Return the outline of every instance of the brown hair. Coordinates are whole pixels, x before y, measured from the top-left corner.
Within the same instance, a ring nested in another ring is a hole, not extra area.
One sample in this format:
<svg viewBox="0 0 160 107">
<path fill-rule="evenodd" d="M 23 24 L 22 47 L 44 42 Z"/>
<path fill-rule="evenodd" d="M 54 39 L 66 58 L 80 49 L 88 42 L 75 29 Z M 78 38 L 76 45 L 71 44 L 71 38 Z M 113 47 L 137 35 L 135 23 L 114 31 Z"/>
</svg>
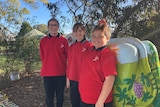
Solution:
<svg viewBox="0 0 160 107">
<path fill-rule="evenodd" d="M 97 26 L 93 29 L 92 33 L 97 30 L 98 30 L 102 31 L 105 35 L 106 36 L 110 38 L 111 36 L 111 31 L 105 19 L 103 19 L 99 21 Z"/>
<path fill-rule="evenodd" d="M 48 21 L 48 25 L 49 27 L 49 23 L 52 21 L 55 21 L 58 25 L 59 28 L 59 23 L 57 19 L 53 18 L 52 18 Z"/>
<path fill-rule="evenodd" d="M 75 32 L 79 29 L 77 28 L 80 28 L 85 31 L 85 28 L 83 24 L 79 22 L 78 22 L 74 24 L 73 29 L 72 27 L 73 32 Z"/>
</svg>

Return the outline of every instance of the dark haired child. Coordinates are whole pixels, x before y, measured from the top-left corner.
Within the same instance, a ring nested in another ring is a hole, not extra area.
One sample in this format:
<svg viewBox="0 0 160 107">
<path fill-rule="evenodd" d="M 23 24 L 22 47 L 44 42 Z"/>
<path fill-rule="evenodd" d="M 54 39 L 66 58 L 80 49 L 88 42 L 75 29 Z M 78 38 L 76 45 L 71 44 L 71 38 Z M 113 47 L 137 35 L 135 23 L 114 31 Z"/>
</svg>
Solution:
<svg viewBox="0 0 160 107">
<path fill-rule="evenodd" d="M 79 76 L 81 71 L 80 72 L 81 66 L 81 57 L 83 53 L 89 50 L 92 45 L 89 41 L 86 40 L 85 33 L 85 28 L 83 24 L 81 23 L 75 23 L 73 27 L 73 31 L 72 33 L 76 40 L 76 42 L 71 45 L 68 50 L 68 59 L 67 76 L 67 81 L 66 85 L 68 89 L 70 86 L 70 94 L 72 107 L 80 107 L 80 103 L 81 101 L 78 89 L 79 80 Z"/>
<path fill-rule="evenodd" d="M 49 34 L 41 39 L 40 42 L 40 56 L 42 64 L 41 71 L 40 73 L 43 78 L 44 87 L 46 96 L 46 103 L 47 107 L 54 107 L 54 93 L 56 93 L 56 107 L 63 107 L 63 103 L 64 91 L 66 80 L 66 74 L 67 58 L 68 46 L 68 42 L 59 32 L 58 34 L 59 26 L 59 22 L 55 19 L 50 19 L 48 22 L 48 28 Z"/>
</svg>

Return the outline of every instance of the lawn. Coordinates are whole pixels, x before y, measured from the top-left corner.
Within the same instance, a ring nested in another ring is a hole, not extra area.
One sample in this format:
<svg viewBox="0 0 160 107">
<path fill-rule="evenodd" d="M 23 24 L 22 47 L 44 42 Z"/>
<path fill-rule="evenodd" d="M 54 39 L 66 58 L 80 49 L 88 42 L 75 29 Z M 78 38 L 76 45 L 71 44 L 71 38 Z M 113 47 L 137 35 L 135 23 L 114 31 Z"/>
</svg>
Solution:
<svg viewBox="0 0 160 107">
<path fill-rule="evenodd" d="M 0 55 L 0 74 L 5 73 L 5 66 L 6 66 L 5 62 L 7 59 L 5 55 L 1 54 Z M 23 62 L 17 61 L 15 61 L 15 64 L 12 66 L 20 71 L 18 72 L 21 72 L 25 71 L 25 64 L 24 66 Z M 39 70 L 41 66 L 41 62 L 35 62 L 32 66 L 33 70 Z"/>
<path fill-rule="evenodd" d="M 0 74 L 4 73 L 3 67 L 5 66 L 6 57 L 2 54 L 0 54 Z"/>
</svg>

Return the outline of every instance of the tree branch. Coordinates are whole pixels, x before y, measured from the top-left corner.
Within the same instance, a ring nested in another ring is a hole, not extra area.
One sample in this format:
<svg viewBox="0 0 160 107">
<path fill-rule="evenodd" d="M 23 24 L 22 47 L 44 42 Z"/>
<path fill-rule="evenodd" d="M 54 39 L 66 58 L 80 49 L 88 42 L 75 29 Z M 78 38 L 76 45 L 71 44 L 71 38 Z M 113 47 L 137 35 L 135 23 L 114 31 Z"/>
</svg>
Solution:
<svg viewBox="0 0 160 107">
<path fill-rule="evenodd" d="M 142 1 L 137 4 L 139 5 L 137 5 L 132 8 L 129 9 L 133 12 L 128 12 L 128 14 L 126 14 L 122 20 L 120 22 L 118 26 L 113 33 L 112 37 L 115 38 L 118 36 L 118 32 L 119 32 L 123 25 L 130 17 L 145 1 L 146 3 L 146 0 L 142 0 Z"/>
<path fill-rule="evenodd" d="M 160 29 L 159 28 L 157 29 L 145 36 L 139 39 L 142 39 L 140 40 L 148 39 L 150 37 L 155 36 L 153 35 L 160 32 Z"/>
</svg>

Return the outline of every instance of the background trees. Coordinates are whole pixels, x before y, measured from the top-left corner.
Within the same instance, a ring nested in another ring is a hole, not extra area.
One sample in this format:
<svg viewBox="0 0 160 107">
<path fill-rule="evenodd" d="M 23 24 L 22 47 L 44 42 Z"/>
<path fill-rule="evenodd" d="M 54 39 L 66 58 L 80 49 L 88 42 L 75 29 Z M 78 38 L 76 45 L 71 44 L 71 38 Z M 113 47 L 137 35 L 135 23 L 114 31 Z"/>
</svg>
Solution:
<svg viewBox="0 0 160 107">
<path fill-rule="evenodd" d="M 151 32 L 159 26 L 160 26 L 159 23 L 160 21 L 158 20 L 159 16 L 160 6 L 159 8 L 160 1 L 158 0 L 108 0 L 89 0 L 91 1 L 85 0 L 80 0 L 76 1 L 72 0 L 57 0 L 57 2 L 50 3 L 47 5 L 49 10 L 50 10 L 53 17 L 55 17 L 59 15 L 62 17 L 64 15 L 58 14 L 61 10 L 62 9 L 58 7 L 61 6 L 59 5 L 66 4 L 68 8 L 68 13 L 72 15 L 73 22 L 75 22 L 80 21 L 85 23 L 89 26 L 90 26 L 88 30 L 90 31 L 92 27 L 91 25 L 93 25 L 96 20 L 103 18 L 107 19 L 107 20 L 109 24 L 113 29 L 112 37 L 132 36 L 137 37 L 142 37 Z"/>
<path fill-rule="evenodd" d="M 157 40 L 159 37 L 158 33 L 160 32 L 159 27 L 160 29 L 160 0 L 88 0 L 76 0 L 78 1 L 70 0 L 58 0 L 55 2 L 49 3 L 47 6 L 49 10 L 50 10 L 53 17 L 61 16 L 59 17 L 64 18 L 67 20 L 67 17 L 66 17 L 61 14 L 57 14 L 61 12 L 61 8 L 58 7 L 61 5 L 66 4 L 68 8 L 68 13 L 72 15 L 71 21 L 75 22 L 79 21 L 85 23 L 87 28 L 88 34 L 88 36 L 90 36 L 89 34 L 95 23 L 98 19 L 105 18 L 112 29 L 112 37 L 114 38 L 118 37 L 131 36 L 136 37 L 142 40 L 147 39 L 151 40 L 157 47 L 159 51 L 160 49 L 160 42 Z"/>
<path fill-rule="evenodd" d="M 5 60 L 5 64 L 0 64 L 0 70 L 4 70 L 5 72 L 5 77 L 7 80 L 9 72 L 11 72 L 15 70 L 19 70 L 17 71 L 21 70 L 19 69 L 29 72 L 30 70 L 31 72 L 34 65 L 37 60 L 39 61 L 38 52 L 38 44 L 39 40 L 35 39 L 36 40 L 29 40 L 24 38 L 25 34 L 31 30 L 32 28 L 33 27 L 29 24 L 32 22 L 27 21 L 23 16 L 30 13 L 30 12 L 28 9 L 21 6 L 20 1 L 21 0 L 2 0 L 4 1 L 0 1 L 0 43 L 0 50 L 1 54 L 3 57 L 3 63 Z M 37 8 L 36 1 L 34 0 L 23 0 L 22 2 L 24 2 L 33 8 Z M 46 0 L 41 0 L 41 2 L 46 3 Z M 22 69 L 22 68 L 24 64 L 24 69 Z M 44 31 L 46 32 L 46 28 Z"/>
<path fill-rule="evenodd" d="M 40 61 L 39 58 L 39 48 L 38 44 L 39 42 L 39 38 L 28 38 L 27 39 L 26 34 L 29 32 L 33 29 L 29 23 L 25 21 L 25 22 L 22 23 L 21 28 L 16 38 L 16 40 L 15 44 L 11 47 L 16 46 L 15 51 L 13 56 L 14 56 L 17 61 L 22 63 L 23 64 L 25 69 L 23 70 L 27 73 L 30 73 L 33 69 L 34 68 L 34 64 Z"/>
<path fill-rule="evenodd" d="M 48 30 L 47 25 L 43 24 L 37 24 L 39 25 L 35 25 L 34 24 L 33 29 L 38 29 L 36 30 L 43 32 L 41 33 L 47 34 L 48 32 Z"/>
<path fill-rule="evenodd" d="M 90 33 L 92 29 L 99 19 L 104 18 L 106 19 L 108 23 L 112 30 L 112 37 L 115 38 L 127 36 L 131 36 L 136 37 L 142 40 L 147 39 L 151 40 L 156 46 L 160 51 L 160 46 L 159 37 L 158 33 L 160 32 L 160 0 L 75 0 L 57 0 L 49 2 L 46 0 L 20 0 L 23 2 L 27 4 L 33 8 L 39 8 L 36 2 L 43 2 L 46 7 L 50 10 L 52 17 L 58 18 L 61 23 L 62 27 L 61 28 L 61 32 L 68 27 L 64 26 L 72 26 L 76 22 L 81 22 L 86 24 L 87 32 L 87 36 L 90 37 Z M 34 52 L 38 51 L 37 44 L 35 45 L 33 44 L 39 41 L 37 40 L 33 41 L 24 39 L 24 35 L 32 29 L 36 29 L 44 33 L 47 33 L 47 26 L 40 23 L 32 22 L 36 20 L 30 20 L 24 19 L 24 15 L 31 13 L 27 8 L 22 7 L 19 0 L 4 0 L 0 2 L 0 40 L 1 50 L 9 50 L 13 53 L 14 52 L 22 58 L 24 58 L 20 60 L 26 61 L 28 60 L 24 57 L 28 57 L 23 54 L 25 53 Z M 14 37 L 16 34 L 16 41 L 9 42 L 7 38 L 10 37 L 11 33 Z M 32 54 L 30 58 L 31 59 L 35 58 L 37 62 L 37 57 Z M 63 12 L 62 7 L 66 7 L 66 13 L 62 14 Z M 10 52 L 8 51 L 8 56 Z M 34 46 L 34 48 L 30 48 Z M 24 63 L 27 64 L 27 62 Z M 5 49 L 4 48 L 5 45 Z"/>
</svg>

